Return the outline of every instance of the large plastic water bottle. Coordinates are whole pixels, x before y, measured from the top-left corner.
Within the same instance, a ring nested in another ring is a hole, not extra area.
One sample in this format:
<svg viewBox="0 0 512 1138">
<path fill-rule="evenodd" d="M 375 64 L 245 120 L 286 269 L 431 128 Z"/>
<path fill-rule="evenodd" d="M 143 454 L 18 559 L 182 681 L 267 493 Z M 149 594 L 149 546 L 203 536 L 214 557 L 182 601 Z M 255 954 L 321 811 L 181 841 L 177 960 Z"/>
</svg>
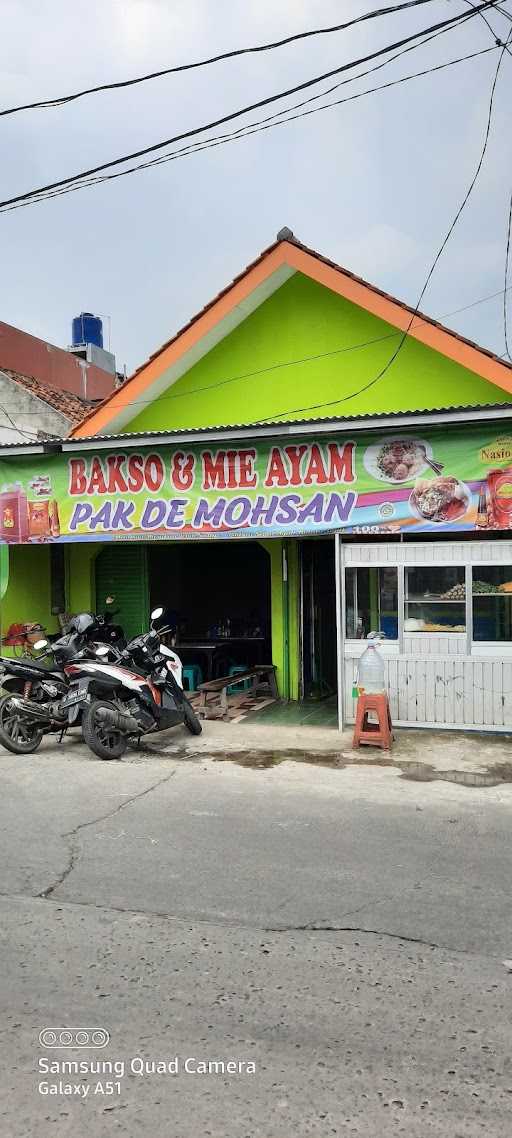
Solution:
<svg viewBox="0 0 512 1138">
<path fill-rule="evenodd" d="M 385 669 L 384 660 L 377 648 L 376 642 L 379 638 L 379 633 L 369 633 L 368 638 L 368 646 L 360 658 L 358 668 L 358 685 L 368 694 L 377 694 L 385 692 Z"/>
</svg>

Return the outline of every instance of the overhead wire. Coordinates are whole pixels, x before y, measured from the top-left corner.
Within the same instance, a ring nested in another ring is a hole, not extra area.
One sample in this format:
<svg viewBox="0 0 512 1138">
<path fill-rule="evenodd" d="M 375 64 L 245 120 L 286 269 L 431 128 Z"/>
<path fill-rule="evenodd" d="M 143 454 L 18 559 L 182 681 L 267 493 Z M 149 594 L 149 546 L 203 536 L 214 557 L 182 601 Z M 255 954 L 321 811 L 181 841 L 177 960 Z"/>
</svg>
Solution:
<svg viewBox="0 0 512 1138">
<path fill-rule="evenodd" d="M 512 220 L 512 192 L 510 196 L 508 219 L 506 249 L 504 279 L 503 302 L 503 319 L 505 347 L 505 353 L 510 361 L 512 361 L 508 337 L 508 318 L 507 295 L 510 286 L 507 285 L 509 272 L 511 238 Z"/>
<path fill-rule="evenodd" d="M 352 83 L 385 66 L 417 47 L 421 47 L 442 33 L 438 32 L 417 44 L 412 45 L 373 68 L 344 80 L 330 88 L 305 100 L 278 111 L 263 119 L 247 124 L 233 131 L 204 140 L 191 143 L 186 146 L 121 171 L 92 178 L 48 193 L 31 200 L 4 207 L 0 212 L 8 212 L 70 193 L 185 157 L 260 133 L 281 125 L 307 117 L 312 114 L 338 106 L 401 84 L 415 78 L 419 78 L 486 54 L 497 49 L 497 45 L 483 49 L 402 77 L 392 81 L 316 107 L 300 114 L 290 115 L 286 112 L 300 108 L 326 95 L 348 83 Z M 472 17 L 466 16 L 464 22 Z"/>
<path fill-rule="evenodd" d="M 417 314 L 421 303 L 437 265 L 474 189 L 482 168 L 489 140 L 493 113 L 495 92 L 501 67 L 507 46 L 512 39 L 512 29 L 506 42 L 501 49 L 491 88 L 486 126 L 482 148 L 474 174 L 444 238 L 434 258 L 426 277 L 409 322 L 401 337 L 398 345 L 386 363 L 373 378 L 355 391 L 338 399 L 298 408 L 289 408 L 282 411 L 274 412 L 272 416 L 265 417 L 262 421 L 272 418 L 338 405 L 345 403 L 371 389 L 380 381 L 393 365 L 404 346 Z"/>
<path fill-rule="evenodd" d="M 497 46 L 503 46 L 503 42 L 501 38 L 490 23 L 486 15 L 482 13 L 479 13 L 481 19 L 487 27 L 493 37 Z M 474 0 L 463 0 L 473 11 L 475 7 Z M 512 52 L 509 46 L 505 46 L 507 51 L 512 57 Z M 497 5 L 495 9 L 501 11 Z M 501 12 L 504 14 L 508 16 L 508 13 Z"/>
<path fill-rule="evenodd" d="M 85 88 L 67 95 L 23 104 L 0 110 L 0 117 L 7 116 L 30 110 L 59 107 L 93 94 L 127 88 L 169 75 L 206 67 L 219 62 L 247 55 L 268 52 L 310 38 L 327 35 L 344 31 L 361 23 L 433 2 L 433 0 L 405 0 L 401 3 L 370 11 L 343 23 L 311 29 L 289 35 L 278 40 L 263 44 L 250 46 L 223 52 L 211 57 L 158 70 L 126 80 L 120 80 Z"/>
<path fill-rule="evenodd" d="M 11 205 L 28 200 L 35 201 L 39 196 L 48 192 L 80 181 L 95 174 L 154 152 L 222 125 L 262 107 L 267 106 L 300 91 L 305 90 L 333 76 L 352 69 L 414 41 L 431 32 L 466 22 L 467 14 L 460 14 L 414 33 L 385 47 L 339 66 L 285 90 L 263 98 L 200 126 L 180 133 L 160 142 L 108 161 L 80 172 L 33 189 L 22 194 L 0 201 L 0 210 Z M 493 7 L 496 0 L 485 0 L 468 15 L 472 18 L 480 12 Z"/>
</svg>

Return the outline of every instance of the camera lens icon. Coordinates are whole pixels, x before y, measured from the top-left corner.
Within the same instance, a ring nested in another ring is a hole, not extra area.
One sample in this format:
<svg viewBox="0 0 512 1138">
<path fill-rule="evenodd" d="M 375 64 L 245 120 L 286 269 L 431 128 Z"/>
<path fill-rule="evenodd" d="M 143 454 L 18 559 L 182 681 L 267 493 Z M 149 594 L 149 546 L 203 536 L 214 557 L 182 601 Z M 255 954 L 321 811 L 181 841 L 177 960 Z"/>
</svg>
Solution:
<svg viewBox="0 0 512 1138">
<path fill-rule="evenodd" d="M 88 1029 L 52 1029 L 44 1028 L 39 1033 L 39 1044 L 46 1048 L 97 1048 L 104 1047 L 110 1042 L 110 1033 L 104 1028 Z"/>
</svg>

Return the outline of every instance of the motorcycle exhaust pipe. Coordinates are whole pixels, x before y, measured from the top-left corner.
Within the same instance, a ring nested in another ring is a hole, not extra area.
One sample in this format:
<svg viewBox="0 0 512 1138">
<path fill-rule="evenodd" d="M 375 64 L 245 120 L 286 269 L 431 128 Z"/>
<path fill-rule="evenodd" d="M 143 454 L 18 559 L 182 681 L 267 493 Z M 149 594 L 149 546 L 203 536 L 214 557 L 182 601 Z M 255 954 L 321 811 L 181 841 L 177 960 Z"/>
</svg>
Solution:
<svg viewBox="0 0 512 1138">
<path fill-rule="evenodd" d="M 142 729 L 139 723 L 132 715 L 126 714 L 110 708 L 103 707 L 98 709 L 96 714 L 98 719 L 108 727 L 112 727 L 126 734 L 140 734 Z"/>
<path fill-rule="evenodd" d="M 12 696 L 10 702 L 11 706 L 34 719 L 47 723 L 55 722 L 64 724 L 66 720 L 53 715 L 49 707 L 18 696 Z"/>
</svg>

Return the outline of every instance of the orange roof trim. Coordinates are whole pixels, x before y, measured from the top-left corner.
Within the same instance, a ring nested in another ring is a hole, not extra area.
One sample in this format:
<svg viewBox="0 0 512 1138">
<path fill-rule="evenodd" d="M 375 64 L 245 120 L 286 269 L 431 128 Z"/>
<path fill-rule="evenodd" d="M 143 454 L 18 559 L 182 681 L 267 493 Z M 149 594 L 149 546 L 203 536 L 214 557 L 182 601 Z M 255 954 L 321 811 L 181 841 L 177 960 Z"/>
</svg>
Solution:
<svg viewBox="0 0 512 1138">
<path fill-rule="evenodd" d="M 412 315 L 416 317 L 408 335 L 506 391 L 512 393 L 512 365 L 506 363 L 493 353 L 468 340 L 405 304 L 300 243 L 294 237 L 277 241 L 268 248 L 173 337 L 136 370 L 131 379 L 109 396 L 71 431 L 71 437 L 88 436 L 106 430 L 126 403 L 126 392 L 134 404 L 168 368 L 174 364 L 279 268 L 286 266 L 308 277 L 402 331 L 407 330 Z"/>
</svg>

